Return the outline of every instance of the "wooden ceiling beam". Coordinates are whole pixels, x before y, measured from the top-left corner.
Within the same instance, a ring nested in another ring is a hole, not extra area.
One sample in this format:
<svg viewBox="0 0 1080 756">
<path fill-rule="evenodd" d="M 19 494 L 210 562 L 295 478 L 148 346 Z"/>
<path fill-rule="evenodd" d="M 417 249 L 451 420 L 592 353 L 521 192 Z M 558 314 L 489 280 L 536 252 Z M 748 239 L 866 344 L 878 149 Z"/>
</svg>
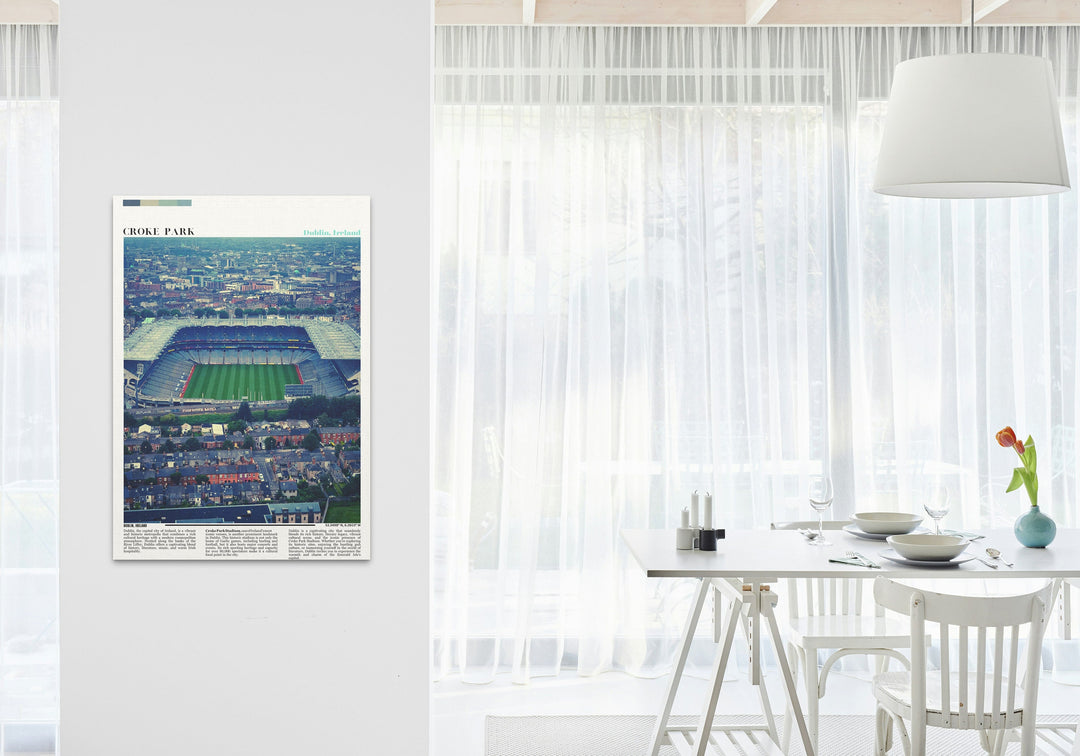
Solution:
<svg viewBox="0 0 1080 756">
<path fill-rule="evenodd" d="M 746 0 L 745 5 L 746 25 L 758 25 L 778 1 L 776 0 Z"/>
<path fill-rule="evenodd" d="M 976 24 L 983 23 L 987 17 L 1010 1 L 1011 0 L 974 0 L 974 18 Z M 961 15 L 961 24 L 971 24 L 972 4 L 971 0 L 959 0 Z"/>
<path fill-rule="evenodd" d="M 434 0 L 435 24 L 516 25 L 529 24 L 574 25 L 953 25 L 970 23 L 970 0 L 708 0 L 542 0 Z M 1080 0 L 975 0 L 976 23 L 987 25 L 1053 25 L 1080 24 Z M 0 4 L 47 3 L 57 8 L 53 0 L 0 0 Z"/>
</svg>

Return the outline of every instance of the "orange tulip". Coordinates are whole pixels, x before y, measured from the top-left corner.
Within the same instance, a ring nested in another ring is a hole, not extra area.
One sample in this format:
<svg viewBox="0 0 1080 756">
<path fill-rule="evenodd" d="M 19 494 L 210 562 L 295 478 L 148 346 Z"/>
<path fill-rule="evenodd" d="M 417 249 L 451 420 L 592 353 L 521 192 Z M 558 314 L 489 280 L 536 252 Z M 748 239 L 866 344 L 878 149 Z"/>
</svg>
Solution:
<svg viewBox="0 0 1080 756">
<path fill-rule="evenodd" d="M 999 444 L 1003 447 L 1008 447 L 1013 446 L 1015 449 L 1018 444 L 1019 446 L 1018 452 L 1022 453 L 1023 449 L 1023 444 L 1017 438 L 1014 431 L 1009 425 L 996 433 L 996 438 Z"/>
<path fill-rule="evenodd" d="M 1010 492 L 1024 486 L 1028 494 L 1032 507 L 1037 507 L 1038 482 L 1036 468 L 1037 464 L 1035 452 L 1035 445 L 1030 435 L 1025 443 L 1018 439 L 1014 431 L 1009 425 L 996 433 L 995 438 L 1002 447 L 1012 447 L 1019 456 L 1022 466 L 1014 468 L 1011 480 L 1005 492 Z"/>
</svg>

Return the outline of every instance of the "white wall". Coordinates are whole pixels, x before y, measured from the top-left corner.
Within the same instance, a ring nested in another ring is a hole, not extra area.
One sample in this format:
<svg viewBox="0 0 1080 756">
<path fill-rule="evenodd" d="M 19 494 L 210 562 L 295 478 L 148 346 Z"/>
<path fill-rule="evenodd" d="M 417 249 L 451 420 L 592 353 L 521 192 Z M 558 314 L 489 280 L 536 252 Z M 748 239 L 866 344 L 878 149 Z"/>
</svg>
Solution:
<svg viewBox="0 0 1080 756">
<path fill-rule="evenodd" d="M 427 752 L 428 661 L 427 586 L 429 131 L 430 1 L 198 0 L 167 4 L 135 0 L 65 0 L 61 20 L 61 748 L 66 756 L 254 754 L 422 754 Z M 373 384 L 372 560 L 368 563 L 114 563 L 110 558 L 110 334 L 110 198 L 115 194 L 368 194 L 372 196 Z"/>
</svg>

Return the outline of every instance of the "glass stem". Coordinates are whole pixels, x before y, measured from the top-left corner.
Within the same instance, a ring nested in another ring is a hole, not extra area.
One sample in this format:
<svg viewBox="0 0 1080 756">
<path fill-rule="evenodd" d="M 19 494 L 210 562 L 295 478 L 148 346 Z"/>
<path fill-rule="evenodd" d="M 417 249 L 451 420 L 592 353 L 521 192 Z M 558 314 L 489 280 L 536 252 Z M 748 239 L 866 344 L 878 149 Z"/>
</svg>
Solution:
<svg viewBox="0 0 1080 756">
<path fill-rule="evenodd" d="M 819 511 L 819 528 L 818 535 L 819 539 L 824 539 L 823 528 L 823 511 Z"/>
</svg>

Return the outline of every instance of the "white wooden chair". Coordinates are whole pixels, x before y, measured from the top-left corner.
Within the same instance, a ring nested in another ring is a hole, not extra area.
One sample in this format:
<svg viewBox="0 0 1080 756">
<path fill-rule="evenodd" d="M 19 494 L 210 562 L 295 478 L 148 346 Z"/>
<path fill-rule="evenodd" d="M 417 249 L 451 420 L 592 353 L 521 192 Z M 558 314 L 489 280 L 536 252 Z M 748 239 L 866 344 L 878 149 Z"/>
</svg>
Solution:
<svg viewBox="0 0 1080 756">
<path fill-rule="evenodd" d="M 926 726 L 978 730 L 984 748 L 993 756 L 1003 755 L 1010 729 L 1020 727 L 1021 756 L 1034 756 L 1036 739 L 1035 718 L 1042 643 L 1053 587 L 1050 583 L 1037 591 L 1019 596 L 957 596 L 920 590 L 878 576 L 874 585 L 874 596 L 879 606 L 908 616 L 911 638 L 924 637 L 927 622 L 937 623 L 941 655 L 940 671 L 928 671 L 924 644 L 912 642 L 910 671 L 881 673 L 873 679 L 876 704 L 875 753 L 884 756 L 893 724 L 897 725 L 906 755 L 926 756 Z M 1027 635 L 1024 668 L 1020 668 L 1019 640 L 1026 630 Z M 958 638 L 958 650 L 953 660 L 950 639 Z M 1016 692 L 1022 687 L 1022 700 L 1018 703 Z M 903 721 L 910 720 L 910 734 Z"/>
<path fill-rule="evenodd" d="M 885 617 L 883 609 L 864 606 L 863 589 L 872 573 L 865 579 L 852 578 L 838 579 L 803 578 L 786 580 L 783 597 L 788 606 L 787 621 L 788 656 L 795 676 L 802 667 L 806 697 L 805 710 L 807 725 L 816 752 L 818 745 L 819 699 L 824 696 L 828 674 L 838 660 L 852 654 L 879 656 L 878 672 L 886 671 L 889 658 L 897 658 L 906 669 L 908 661 L 898 650 L 910 647 L 909 625 L 901 619 Z M 777 530 L 818 529 L 816 521 L 773 523 L 772 528 Z M 790 744 L 792 716 L 785 716 L 781 745 L 786 752 Z M 839 530 L 848 523 L 844 521 L 824 521 L 824 530 Z M 818 671 L 818 651 L 822 649 L 833 650 Z"/>
</svg>

